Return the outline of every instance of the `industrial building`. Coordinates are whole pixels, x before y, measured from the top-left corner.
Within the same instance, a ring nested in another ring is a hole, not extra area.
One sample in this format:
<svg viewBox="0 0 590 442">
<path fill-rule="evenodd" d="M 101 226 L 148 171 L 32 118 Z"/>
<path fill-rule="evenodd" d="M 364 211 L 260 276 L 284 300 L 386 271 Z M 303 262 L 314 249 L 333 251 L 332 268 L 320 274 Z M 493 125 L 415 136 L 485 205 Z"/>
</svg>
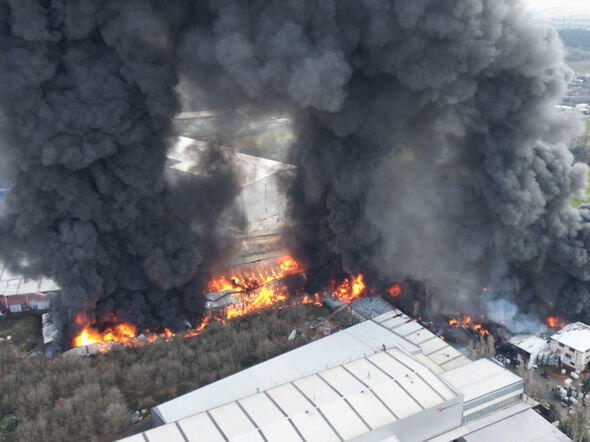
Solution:
<svg viewBox="0 0 590 442">
<path fill-rule="evenodd" d="M 0 312 L 7 313 L 19 313 L 25 311 L 43 311 L 49 309 L 49 301 L 46 297 L 46 294 L 60 290 L 59 286 L 52 280 L 44 277 L 36 279 L 28 279 L 21 275 L 11 273 L 1 261 L 0 263 Z"/>
<path fill-rule="evenodd" d="M 230 155 L 239 173 L 237 178 L 242 189 L 236 203 L 248 220 L 247 236 L 260 236 L 276 234 L 283 226 L 287 205 L 287 197 L 281 189 L 277 177 L 277 173 L 293 170 L 296 167 L 290 164 L 238 152 L 228 147 L 221 146 Z M 199 164 L 199 154 L 206 151 L 207 143 L 191 138 L 179 136 L 167 155 L 174 163 L 170 165 L 171 169 L 196 175 L 205 172 Z"/>
<path fill-rule="evenodd" d="M 509 339 L 508 343 L 515 348 L 519 356 L 520 362 L 524 362 L 528 360 L 530 364 L 534 364 L 539 354 L 542 354 L 548 345 L 547 340 L 535 335 L 518 334 Z"/>
<path fill-rule="evenodd" d="M 587 364 L 590 360 L 590 326 L 580 322 L 568 324 L 559 331 L 550 337 L 549 344 L 551 351 L 559 355 L 562 363 L 576 370 L 585 370 Z"/>
<path fill-rule="evenodd" d="M 570 440 L 533 411 L 534 402 L 524 395 L 524 381 L 491 359 L 471 360 L 400 311 L 394 309 L 324 338 L 298 348 L 152 408 L 152 417 L 161 426 L 127 438 L 125 442 L 187 441 L 198 440 L 320 441 L 341 440 L 368 441 L 413 441 L 490 440 L 489 435 L 514 431 L 518 438 L 501 440 L 538 441 Z M 533 422 L 537 426 L 529 434 L 523 434 L 520 422 Z"/>
</svg>

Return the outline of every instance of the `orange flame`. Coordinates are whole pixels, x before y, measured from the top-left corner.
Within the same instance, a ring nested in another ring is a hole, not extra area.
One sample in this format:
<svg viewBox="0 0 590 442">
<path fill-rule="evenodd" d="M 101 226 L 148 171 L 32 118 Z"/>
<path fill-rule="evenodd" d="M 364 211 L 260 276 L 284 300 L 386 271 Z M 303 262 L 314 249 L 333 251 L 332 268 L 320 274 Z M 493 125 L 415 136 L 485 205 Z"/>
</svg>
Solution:
<svg viewBox="0 0 590 442">
<path fill-rule="evenodd" d="M 261 310 L 265 308 L 286 302 L 289 297 L 286 286 L 279 280 L 287 276 L 303 272 L 304 268 L 290 256 L 285 256 L 277 259 L 275 264 L 263 265 L 259 262 L 240 269 L 236 269 L 229 275 L 222 275 L 211 280 L 208 285 L 209 292 L 222 291 L 232 292 L 238 300 L 236 304 L 228 306 L 221 316 L 213 319 L 223 322 L 232 318 Z M 145 330 L 141 339 L 136 338 L 137 330 L 133 325 L 125 323 L 117 323 L 116 317 L 110 320 L 117 324 L 100 332 L 96 327 L 92 327 L 85 314 L 81 313 L 75 318 L 75 322 L 84 329 L 73 339 L 73 345 L 77 347 L 94 343 L 111 342 L 118 342 L 129 346 L 140 345 L 144 342 L 153 342 L 159 339 L 170 340 L 177 335 L 169 329 L 165 328 L 163 332 L 159 334 Z M 358 297 L 365 288 L 362 274 L 350 281 L 346 280 L 347 288 L 351 295 Z M 291 304 L 307 304 L 322 305 L 318 294 L 311 296 L 306 294 L 291 301 Z M 198 335 L 200 331 L 204 329 L 210 321 L 212 317 L 206 316 L 198 327 L 177 334 L 186 338 Z"/>
<path fill-rule="evenodd" d="M 282 293 L 273 291 L 270 287 L 264 286 L 259 290 L 257 291 L 257 295 L 249 302 L 242 302 L 228 306 L 226 313 L 226 319 L 230 319 L 235 317 L 240 316 L 263 309 L 263 308 L 272 306 L 287 299 L 286 295 Z"/>
<path fill-rule="evenodd" d="M 322 306 L 322 303 L 320 299 L 320 296 L 317 292 L 315 295 L 311 296 L 307 294 L 304 295 L 300 302 L 302 304 L 313 304 L 317 306 Z"/>
<path fill-rule="evenodd" d="M 336 286 L 332 292 L 332 295 L 337 298 L 342 302 L 349 303 L 361 297 L 365 293 L 366 287 L 363 274 L 359 274 L 355 277 L 349 277 L 345 278 L 338 286 L 335 280 L 331 281 L 332 285 Z"/>
<path fill-rule="evenodd" d="M 476 331 L 482 336 L 486 336 L 490 335 L 489 330 L 485 329 L 481 323 L 473 323 L 472 318 L 466 315 L 462 315 L 460 320 L 456 318 L 450 318 L 448 321 L 448 326 L 459 327 L 466 329 L 471 329 Z"/>
<path fill-rule="evenodd" d="M 473 328 L 477 331 L 478 331 L 480 335 L 485 336 L 491 335 L 490 334 L 490 332 L 486 329 L 483 328 L 482 324 L 476 323 Z"/>
<path fill-rule="evenodd" d="M 254 263 L 244 268 L 233 270 L 230 275 L 222 275 L 214 278 L 208 283 L 208 292 L 221 292 L 225 291 L 232 292 L 247 292 L 258 288 L 275 280 L 279 279 L 302 272 L 304 268 L 290 256 L 285 256 L 278 259 L 277 266 L 270 265 L 262 266 L 260 262 Z"/>
<path fill-rule="evenodd" d="M 554 316 L 549 316 L 546 321 L 547 325 L 552 329 L 560 329 L 564 327 L 565 326 L 565 322 L 561 321 L 558 317 Z"/>
<path fill-rule="evenodd" d="M 100 342 L 124 342 L 136 337 L 136 327 L 127 323 L 120 323 L 111 328 L 108 328 L 101 332 L 95 328 L 88 326 L 83 329 L 74 339 L 74 345 L 77 346 L 87 345 Z M 80 319 L 76 318 L 78 323 Z"/>
</svg>

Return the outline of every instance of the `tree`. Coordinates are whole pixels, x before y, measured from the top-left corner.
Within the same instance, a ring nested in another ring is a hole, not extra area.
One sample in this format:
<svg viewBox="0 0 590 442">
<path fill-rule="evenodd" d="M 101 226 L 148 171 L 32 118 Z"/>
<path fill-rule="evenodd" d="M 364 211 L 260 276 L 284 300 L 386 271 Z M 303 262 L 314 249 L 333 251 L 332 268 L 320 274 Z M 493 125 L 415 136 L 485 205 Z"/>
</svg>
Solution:
<svg viewBox="0 0 590 442">
<path fill-rule="evenodd" d="M 563 432 L 568 436 L 575 442 L 590 442 L 590 437 L 586 429 L 585 422 L 585 417 L 582 411 L 576 411 L 563 421 L 560 426 Z"/>
<path fill-rule="evenodd" d="M 584 377 L 582 381 L 581 380 L 582 392 L 584 393 L 588 393 L 590 390 L 590 375 L 586 375 L 588 376 Z"/>
</svg>

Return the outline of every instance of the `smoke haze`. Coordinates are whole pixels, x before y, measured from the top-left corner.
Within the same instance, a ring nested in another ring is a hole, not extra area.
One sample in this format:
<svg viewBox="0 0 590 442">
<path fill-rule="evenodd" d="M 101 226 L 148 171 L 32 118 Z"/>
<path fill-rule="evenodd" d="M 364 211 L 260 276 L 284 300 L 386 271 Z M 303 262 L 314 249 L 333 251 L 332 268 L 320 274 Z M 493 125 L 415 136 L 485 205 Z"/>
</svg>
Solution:
<svg viewBox="0 0 590 442">
<path fill-rule="evenodd" d="M 491 285 L 499 297 L 534 315 L 559 310 L 572 317 L 590 320 L 588 245 L 590 238 L 590 208 L 572 209 L 568 197 L 586 187 L 587 166 L 574 163 L 566 144 L 580 127 L 554 111 L 570 74 L 563 62 L 563 50 L 555 31 L 534 26 L 520 2 L 515 0 L 214 1 L 52 1 L 2 1 L 0 9 L 0 79 L 3 126 L 2 154 L 14 172 L 2 222 L 1 255 L 15 268 L 29 274 L 42 273 L 55 278 L 65 289 L 56 306 L 66 319 L 84 308 L 101 319 L 113 313 L 143 325 L 176 322 L 183 315 L 200 311 L 199 280 L 213 264 L 229 257 L 230 239 L 220 231 L 218 219 L 229 209 L 238 191 L 232 164 L 213 145 L 208 153 L 209 173 L 200 177 L 167 178 L 165 159 L 172 118 L 180 109 L 175 91 L 179 78 L 195 92 L 190 101 L 205 109 L 231 110 L 248 106 L 293 116 L 297 139 L 290 151 L 290 160 L 298 166 L 298 176 L 289 190 L 293 228 L 288 233 L 292 249 L 312 269 L 310 283 L 320 285 L 339 272 L 364 272 L 373 284 L 409 279 L 428 281 L 449 311 L 482 308 L 478 293 L 483 285 Z"/>
</svg>

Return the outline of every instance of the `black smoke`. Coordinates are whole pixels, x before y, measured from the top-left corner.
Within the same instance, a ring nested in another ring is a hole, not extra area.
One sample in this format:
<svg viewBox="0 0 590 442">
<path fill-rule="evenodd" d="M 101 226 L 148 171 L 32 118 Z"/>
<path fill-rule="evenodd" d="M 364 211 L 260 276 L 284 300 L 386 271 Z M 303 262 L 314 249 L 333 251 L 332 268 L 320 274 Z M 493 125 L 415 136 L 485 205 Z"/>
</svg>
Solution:
<svg viewBox="0 0 590 442">
<path fill-rule="evenodd" d="M 502 308 L 496 297 L 535 315 L 557 310 L 577 318 L 590 319 L 587 210 L 571 208 L 568 198 L 586 187 L 586 166 L 575 163 L 566 145 L 579 128 L 555 110 L 571 73 L 563 64 L 563 49 L 555 31 L 534 25 L 520 1 L 370 1 L 213 2 L 209 8 L 209 21 L 186 31 L 179 49 L 185 72 L 197 87 L 211 91 L 204 99 L 212 103 L 256 103 L 263 106 L 289 109 L 295 121 L 298 140 L 290 155 L 299 168 L 298 179 L 289 191 L 295 228 L 290 243 L 312 270 L 316 287 L 338 271 L 365 272 L 373 283 L 408 279 L 427 281 L 449 311 L 479 312 L 484 307 L 499 321 Z M 482 286 L 490 286 L 494 295 L 480 298 Z M 531 318 L 513 315 L 509 319 L 524 324 Z"/>
<path fill-rule="evenodd" d="M 2 154 L 12 184 L 1 226 L 1 256 L 20 272 L 53 276 L 65 289 L 56 306 L 66 322 L 84 307 L 92 318 L 108 318 L 111 312 L 144 326 L 175 323 L 200 310 L 199 282 L 211 264 L 229 256 L 230 239 L 219 234 L 219 220 L 238 192 L 231 165 L 213 145 L 208 155 L 211 166 L 203 177 L 169 177 L 164 166 L 172 119 L 180 108 L 175 90 L 181 77 L 194 93 L 191 103 L 225 112 L 247 108 L 291 114 L 298 138 L 290 153 L 299 175 L 289 190 L 293 227 L 289 234 L 293 249 L 315 272 L 314 284 L 339 272 L 365 272 L 372 283 L 409 279 L 429 281 L 450 310 L 477 310 L 482 301 L 477 294 L 483 285 L 493 285 L 498 296 L 536 314 L 564 310 L 573 318 L 590 319 L 588 250 L 590 210 L 571 208 L 568 198 L 585 187 L 587 168 L 574 162 L 566 144 L 578 128 L 554 111 L 570 74 L 563 62 L 563 51 L 555 31 L 535 26 L 518 0 L 393 0 L 187 1 L 7 0 L 0 2 L 0 93 L 3 125 Z"/>
<path fill-rule="evenodd" d="M 2 155 L 10 164 L 11 186 L 1 224 L 1 254 L 15 270 L 28 275 L 43 274 L 55 278 L 64 290 L 53 305 L 59 324 L 75 327 L 72 318 L 83 310 L 91 321 L 125 320 L 153 329 L 182 326 L 184 318 L 194 321 L 202 311 L 203 300 L 194 294 L 200 269 L 218 260 L 225 241 L 217 233 L 217 220 L 239 191 L 230 164 L 214 145 L 205 152 L 201 163 L 209 164 L 207 175 L 166 177 L 165 165 L 172 119 L 180 107 L 174 88 L 177 83 L 173 21 L 164 19 L 165 13 L 149 1 L 18 1 L 2 1 L 0 9 L 0 93 L 2 101 L 3 135 Z"/>
</svg>

